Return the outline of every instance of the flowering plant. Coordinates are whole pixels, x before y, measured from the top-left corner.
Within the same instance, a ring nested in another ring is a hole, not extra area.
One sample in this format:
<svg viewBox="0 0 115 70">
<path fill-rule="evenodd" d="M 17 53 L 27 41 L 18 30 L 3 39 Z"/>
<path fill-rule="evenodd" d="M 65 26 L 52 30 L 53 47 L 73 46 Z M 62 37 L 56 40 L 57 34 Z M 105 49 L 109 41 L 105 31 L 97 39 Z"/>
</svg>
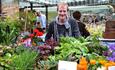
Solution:
<svg viewBox="0 0 115 70">
<path fill-rule="evenodd" d="M 108 48 L 109 46 L 109 54 L 107 58 L 108 60 L 113 61 L 115 62 L 115 44 L 109 44 Z"/>
</svg>

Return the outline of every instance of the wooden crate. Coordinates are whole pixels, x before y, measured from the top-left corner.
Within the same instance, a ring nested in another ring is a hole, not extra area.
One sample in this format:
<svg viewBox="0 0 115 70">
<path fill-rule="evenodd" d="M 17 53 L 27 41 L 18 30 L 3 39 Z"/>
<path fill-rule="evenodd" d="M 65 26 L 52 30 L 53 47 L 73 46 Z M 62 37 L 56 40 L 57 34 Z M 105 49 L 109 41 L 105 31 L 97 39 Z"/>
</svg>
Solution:
<svg viewBox="0 0 115 70">
<path fill-rule="evenodd" d="M 110 20 L 112 21 L 107 21 L 105 27 L 105 32 L 103 33 L 103 37 L 109 39 L 115 39 L 115 20 Z"/>
<path fill-rule="evenodd" d="M 115 39 L 115 32 L 104 32 L 103 35 L 104 38 L 109 39 Z"/>
</svg>

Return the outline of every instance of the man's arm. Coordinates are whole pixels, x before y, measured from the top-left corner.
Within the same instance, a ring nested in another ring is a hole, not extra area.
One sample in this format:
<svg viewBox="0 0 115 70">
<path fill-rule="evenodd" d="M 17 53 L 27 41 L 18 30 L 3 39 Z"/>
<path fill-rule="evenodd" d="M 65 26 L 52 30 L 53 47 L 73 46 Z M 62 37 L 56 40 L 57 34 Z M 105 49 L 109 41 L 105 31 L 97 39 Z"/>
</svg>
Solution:
<svg viewBox="0 0 115 70">
<path fill-rule="evenodd" d="M 86 29 L 86 25 L 82 23 L 80 23 L 84 26 L 82 27 L 83 29 L 83 35 L 84 37 L 88 37 L 90 34 L 88 30 Z"/>
<path fill-rule="evenodd" d="M 46 28 L 46 23 L 47 25 L 46 20 L 46 16 L 44 14 L 42 17 L 42 28 Z"/>
<path fill-rule="evenodd" d="M 81 36 L 78 25 L 78 24 L 74 19 L 70 22 L 73 22 L 71 24 L 72 32 L 72 36 L 77 37 Z"/>
</svg>

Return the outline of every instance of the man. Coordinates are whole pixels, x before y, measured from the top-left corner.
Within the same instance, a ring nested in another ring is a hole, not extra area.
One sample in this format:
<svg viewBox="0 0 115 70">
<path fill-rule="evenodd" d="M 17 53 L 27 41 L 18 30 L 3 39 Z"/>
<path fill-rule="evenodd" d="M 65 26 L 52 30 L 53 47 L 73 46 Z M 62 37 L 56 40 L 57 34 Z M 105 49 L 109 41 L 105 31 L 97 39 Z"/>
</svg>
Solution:
<svg viewBox="0 0 115 70">
<path fill-rule="evenodd" d="M 52 36 L 54 40 L 55 41 L 59 42 L 59 37 L 64 36 L 64 37 L 68 36 L 73 37 L 79 37 L 80 35 L 80 34 L 79 30 L 78 25 L 75 20 L 69 17 L 68 14 L 68 5 L 65 3 L 59 3 L 57 6 L 57 14 L 58 14 L 54 21 L 52 21 L 49 25 L 48 31 L 46 35 L 46 39 L 45 37 L 46 41 L 49 39 L 51 39 Z"/>
<path fill-rule="evenodd" d="M 75 19 L 78 24 L 80 32 L 83 37 L 86 37 L 90 35 L 90 34 L 86 29 L 85 27 L 87 26 L 80 21 L 81 15 L 82 14 L 78 11 L 74 11 L 76 12 L 73 12 L 73 18 Z"/>
<path fill-rule="evenodd" d="M 39 22 L 40 20 L 41 26 L 41 27 L 43 30 L 46 29 L 46 16 L 39 11 L 37 9 L 36 13 L 37 17 L 36 18 L 36 22 Z"/>
</svg>

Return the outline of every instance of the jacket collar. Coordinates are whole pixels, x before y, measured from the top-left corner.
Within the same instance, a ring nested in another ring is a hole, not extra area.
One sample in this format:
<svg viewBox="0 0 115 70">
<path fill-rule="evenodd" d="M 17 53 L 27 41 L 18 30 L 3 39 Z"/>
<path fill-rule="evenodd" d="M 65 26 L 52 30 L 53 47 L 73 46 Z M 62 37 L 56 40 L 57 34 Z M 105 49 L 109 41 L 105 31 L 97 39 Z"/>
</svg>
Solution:
<svg viewBox="0 0 115 70">
<path fill-rule="evenodd" d="M 69 29 L 70 27 L 70 23 L 69 25 L 68 18 L 69 18 L 68 15 L 66 20 L 65 18 L 65 21 L 63 25 L 65 25 L 66 29 Z M 56 23 L 60 25 L 62 23 L 59 22 L 58 15 L 56 18 Z"/>
</svg>

